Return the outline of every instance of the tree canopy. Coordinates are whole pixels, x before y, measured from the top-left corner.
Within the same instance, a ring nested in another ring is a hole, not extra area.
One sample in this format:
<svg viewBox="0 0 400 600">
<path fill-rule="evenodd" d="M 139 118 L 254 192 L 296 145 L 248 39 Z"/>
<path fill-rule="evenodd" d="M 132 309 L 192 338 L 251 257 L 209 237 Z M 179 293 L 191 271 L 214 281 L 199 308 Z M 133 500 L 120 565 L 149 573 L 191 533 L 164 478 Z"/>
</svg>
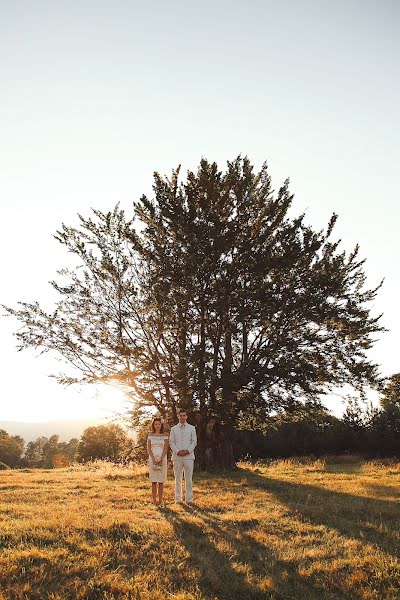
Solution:
<svg viewBox="0 0 400 600">
<path fill-rule="evenodd" d="M 78 453 L 79 459 L 85 462 L 89 460 L 102 459 L 106 459 L 116 461 L 124 457 L 132 445 L 132 441 L 128 436 L 122 427 L 116 424 L 102 425 L 89 427 L 85 429 L 81 437 L 78 447 Z"/>
<path fill-rule="evenodd" d="M 47 312 L 37 303 L 21 302 L 19 308 L 6 308 L 24 324 L 17 334 L 20 349 L 32 347 L 61 354 L 74 372 L 57 376 L 61 383 L 115 381 L 126 387 L 134 403 L 136 416 L 153 407 L 162 415 L 176 422 L 176 407 L 184 405 L 199 428 L 200 449 L 205 450 L 212 431 L 229 430 L 250 417 L 256 427 L 271 411 L 296 410 L 301 405 L 318 404 L 320 394 L 348 383 L 359 389 L 380 383 L 378 367 L 366 357 L 377 333 L 384 330 L 379 323 L 380 315 L 372 316 L 369 308 L 380 286 L 366 290 L 366 277 L 357 245 L 350 253 L 340 248 L 340 240 L 331 240 L 337 216 L 333 214 L 325 230 L 316 231 L 305 222 L 305 215 L 290 216 L 293 198 L 287 181 L 275 194 L 266 164 L 256 173 L 248 158 L 237 157 L 222 173 L 216 164 L 203 159 L 196 172 L 189 171 L 183 182 L 178 167 L 170 178 L 154 173 L 153 197 L 141 196 L 129 218 L 118 205 L 107 214 L 95 209 L 90 217 L 79 216 L 78 227 L 63 226 L 54 237 L 80 260 L 75 269 L 61 269 L 52 285 L 61 296 L 53 312 Z M 219 462 L 227 464 L 230 455 L 224 455 Z"/>
<path fill-rule="evenodd" d="M 4 463 L 9 467 L 13 467 L 17 465 L 20 460 L 24 450 L 25 443 L 21 436 L 8 434 L 4 429 L 0 429 L 0 462 Z"/>
</svg>

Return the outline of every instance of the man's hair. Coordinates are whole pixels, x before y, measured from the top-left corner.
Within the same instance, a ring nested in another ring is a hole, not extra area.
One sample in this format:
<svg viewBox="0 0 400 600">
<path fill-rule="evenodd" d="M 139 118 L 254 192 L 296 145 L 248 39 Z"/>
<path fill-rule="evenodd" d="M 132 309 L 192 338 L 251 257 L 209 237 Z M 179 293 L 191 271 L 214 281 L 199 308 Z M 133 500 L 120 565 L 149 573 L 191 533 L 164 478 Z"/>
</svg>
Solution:
<svg viewBox="0 0 400 600">
<path fill-rule="evenodd" d="M 180 408 L 178 412 L 178 414 L 184 413 L 188 414 L 187 413 L 186 409 L 182 408 Z"/>
</svg>

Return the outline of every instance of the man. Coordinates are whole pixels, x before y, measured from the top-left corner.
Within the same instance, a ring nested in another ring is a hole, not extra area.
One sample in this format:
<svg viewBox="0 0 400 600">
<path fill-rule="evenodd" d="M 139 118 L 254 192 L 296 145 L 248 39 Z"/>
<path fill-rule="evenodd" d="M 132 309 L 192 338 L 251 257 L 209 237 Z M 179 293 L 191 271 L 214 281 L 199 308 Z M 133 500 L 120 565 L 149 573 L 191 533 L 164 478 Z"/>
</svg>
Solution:
<svg viewBox="0 0 400 600">
<path fill-rule="evenodd" d="M 193 451 L 197 444 L 196 430 L 194 426 L 187 423 L 187 414 L 184 409 L 180 409 L 178 414 L 179 418 L 179 423 L 172 427 L 170 433 L 170 446 L 173 452 L 172 457 L 175 480 L 175 502 L 182 503 L 182 476 L 184 472 L 185 484 L 185 497 L 186 503 L 190 504 L 193 502 L 192 483 L 192 479 L 195 455 Z"/>
</svg>

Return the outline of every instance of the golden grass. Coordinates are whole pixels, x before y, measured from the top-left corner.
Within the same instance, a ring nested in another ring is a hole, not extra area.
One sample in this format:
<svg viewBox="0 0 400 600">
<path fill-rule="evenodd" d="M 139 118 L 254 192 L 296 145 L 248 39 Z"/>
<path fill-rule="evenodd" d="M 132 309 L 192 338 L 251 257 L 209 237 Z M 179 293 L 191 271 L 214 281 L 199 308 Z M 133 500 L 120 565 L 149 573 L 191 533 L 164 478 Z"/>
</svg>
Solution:
<svg viewBox="0 0 400 600">
<path fill-rule="evenodd" d="M 164 507 L 156 508 L 150 502 L 150 493 L 145 466 L 118 467 L 102 463 L 51 470 L 0 471 L 0 599 L 98 600 L 126 599 L 145 600 L 258 599 L 325 600 L 337 598 L 375 600 L 400 598 L 399 524 L 400 465 L 395 463 L 349 461 L 334 463 L 328 460 L 296 459 L 255 464 L 241 463 L 236 471 L 213 474 L 195 474 L 195 506 L 173 504 L 171 472 Z"/>
</svg>

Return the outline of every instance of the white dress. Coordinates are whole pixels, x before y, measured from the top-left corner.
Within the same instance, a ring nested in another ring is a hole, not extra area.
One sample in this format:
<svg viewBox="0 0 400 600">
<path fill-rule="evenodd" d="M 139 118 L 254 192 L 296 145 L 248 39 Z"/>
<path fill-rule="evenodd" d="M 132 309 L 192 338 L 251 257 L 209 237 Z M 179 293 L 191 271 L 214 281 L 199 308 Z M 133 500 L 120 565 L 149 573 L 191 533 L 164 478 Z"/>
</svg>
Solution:
<svg viewBox="0 0 400 600">
<path fill-rule="evenodd" d="M 148 462 L 149 468 L 149 476 L 150 482 L 164 483 L 167 478 L 167 455 L 164 456 L 162 462 L 158 466 L 154 466 L 153 460 L 149 454 Z M 152 452 L 155 458 L 161 457 L 164 449 L 165 441 L 169 438 L 164 435 L 149 434 L 148 439 L 150 442 Z"/>
</svg>

